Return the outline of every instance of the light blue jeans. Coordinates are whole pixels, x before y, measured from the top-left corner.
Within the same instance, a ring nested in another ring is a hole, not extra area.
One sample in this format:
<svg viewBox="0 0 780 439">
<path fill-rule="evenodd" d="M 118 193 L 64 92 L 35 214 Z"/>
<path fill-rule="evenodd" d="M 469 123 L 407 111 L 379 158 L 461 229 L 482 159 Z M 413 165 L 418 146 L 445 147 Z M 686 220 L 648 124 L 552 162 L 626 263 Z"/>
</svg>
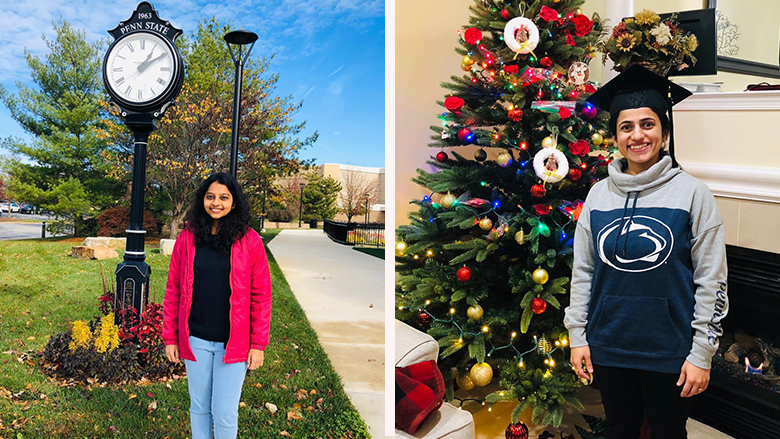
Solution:
<svg viewBox="0 0 780 439">
<path fill-rule="evenodd" d="M 188 378 L 188 384 L 191 404 L 190 411 L 192 439 L 212 439 L 212 428 L 215 439 L 235 439 L 237 435 L 238 423 L 238 409 L 243 383 L 247 369 L 247 362 L 225 364 L 222 361 L 225 351 L 224 343 L 207 341 L 190 335 L 189 340 L 191 348 L 197 361 L 184 360 Z"/>
</svg>

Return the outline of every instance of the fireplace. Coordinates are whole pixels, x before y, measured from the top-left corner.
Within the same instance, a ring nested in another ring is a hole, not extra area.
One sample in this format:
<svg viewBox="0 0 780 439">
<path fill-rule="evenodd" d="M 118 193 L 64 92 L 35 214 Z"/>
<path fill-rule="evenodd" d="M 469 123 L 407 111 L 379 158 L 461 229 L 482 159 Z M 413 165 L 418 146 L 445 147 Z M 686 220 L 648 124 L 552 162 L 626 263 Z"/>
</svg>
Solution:
<svg viewBox="0 0 780 439">
<path fill-rule="evenodd" d="M 780 347 L 780 254 L 727 245 L 729 313 L 723 321 L 724 335 L 722 339 L 725 345 L 735 340 L 735 335 L 740 334 L 741 338 L 758 338 L 770 369 L 765 371 L 767 377 L 752 376 L 745 372 L 746 365 L 737 366 L 734 362 L 734 349 L 726 355 L 728 346 L 721 346 L 713 361 L 710 384 L 707 391 L 693 399 L 691 417 L 734 437 L 750 439 L 780 438 L 780 393 L 777 382 L 772 379 L 772 375 L 780 375 L 780 357 L 773 358 Z M 739 348 L 736 355 L 741 363 L 745 359 Z"/>
</svg>

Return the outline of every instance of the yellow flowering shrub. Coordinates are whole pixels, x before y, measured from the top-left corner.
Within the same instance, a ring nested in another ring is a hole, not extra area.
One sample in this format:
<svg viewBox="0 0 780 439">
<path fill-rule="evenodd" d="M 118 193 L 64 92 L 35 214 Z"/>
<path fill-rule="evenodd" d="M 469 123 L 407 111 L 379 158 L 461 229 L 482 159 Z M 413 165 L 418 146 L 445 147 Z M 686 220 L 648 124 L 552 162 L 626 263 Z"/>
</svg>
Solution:
<svg viewBox="0 0 780 439">
<path fill-rule="evenodd" d="M 100 325 L 95 334 L 95 350 L 99 353 L 110 352 L 118 347 L 119 343 L 119 328 L 115 324 L 114 313 L 110 313 L 101 319 Z"/>
<path fill-rule="evenodd" d="M 91 344 L 92 338 L 92 334 L 90 329 L 86 321 L 78 320 L 73 323 L 72 336 L 72 341 L 69 346 L 71 351 L 75 351 L 77 347 L 89 348 Z"/>
</svg>

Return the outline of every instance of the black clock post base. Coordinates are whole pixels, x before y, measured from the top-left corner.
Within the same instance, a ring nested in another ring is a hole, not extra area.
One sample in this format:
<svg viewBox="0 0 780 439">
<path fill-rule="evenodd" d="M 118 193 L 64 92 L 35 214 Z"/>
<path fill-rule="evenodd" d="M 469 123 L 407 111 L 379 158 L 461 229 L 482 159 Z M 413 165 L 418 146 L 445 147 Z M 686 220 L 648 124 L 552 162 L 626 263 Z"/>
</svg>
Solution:
<svg viewBox="0 0 780 439">
<path fill-rule="evenodd" d="M 148 295 L 151 270 L 150 266 L 144 261 L 125 260 L 117 266 L 116 272 L 117 286 L 114 304 L 116 310 L 135 308 L 139 317 L 146 307 L 148 303 Z"/>
</svg>

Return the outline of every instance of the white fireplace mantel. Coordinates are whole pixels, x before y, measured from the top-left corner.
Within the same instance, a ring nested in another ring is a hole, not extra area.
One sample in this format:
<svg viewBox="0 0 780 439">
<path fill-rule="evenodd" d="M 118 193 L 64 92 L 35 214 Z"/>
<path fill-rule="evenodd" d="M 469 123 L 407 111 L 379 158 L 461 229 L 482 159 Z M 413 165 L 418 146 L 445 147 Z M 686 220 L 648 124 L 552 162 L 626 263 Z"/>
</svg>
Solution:
<svg viewBox="0 0 780 439">
<path fill-rule="evenodd" d="M 762 91 L 746 92 L 718 92 L 696 93 L 678 104 L 674 107 L 674 112 L 699 111 L 737 111 L 741 110 L 748 111 L 780 110 L 780 91 Z"/>
<path fill-rule="evenodd" d="M 767 167 L 754 167 L 701 163 L 694 163 L 682 161 L 681 165 L 687 172 L 706 183 L 716 196 L 743 200 L 759 201 L 780 204 L 780 169 Z M 780 91 L 758 91 L 754 92 L 731 92 L 697 93 L 675 106 L 674 110 L 675 114 L 686 112 L 732 111 L 780 111 Z M 780 113 L 777 113 L 777 120 L 780 125 Z"/>
</svg>

